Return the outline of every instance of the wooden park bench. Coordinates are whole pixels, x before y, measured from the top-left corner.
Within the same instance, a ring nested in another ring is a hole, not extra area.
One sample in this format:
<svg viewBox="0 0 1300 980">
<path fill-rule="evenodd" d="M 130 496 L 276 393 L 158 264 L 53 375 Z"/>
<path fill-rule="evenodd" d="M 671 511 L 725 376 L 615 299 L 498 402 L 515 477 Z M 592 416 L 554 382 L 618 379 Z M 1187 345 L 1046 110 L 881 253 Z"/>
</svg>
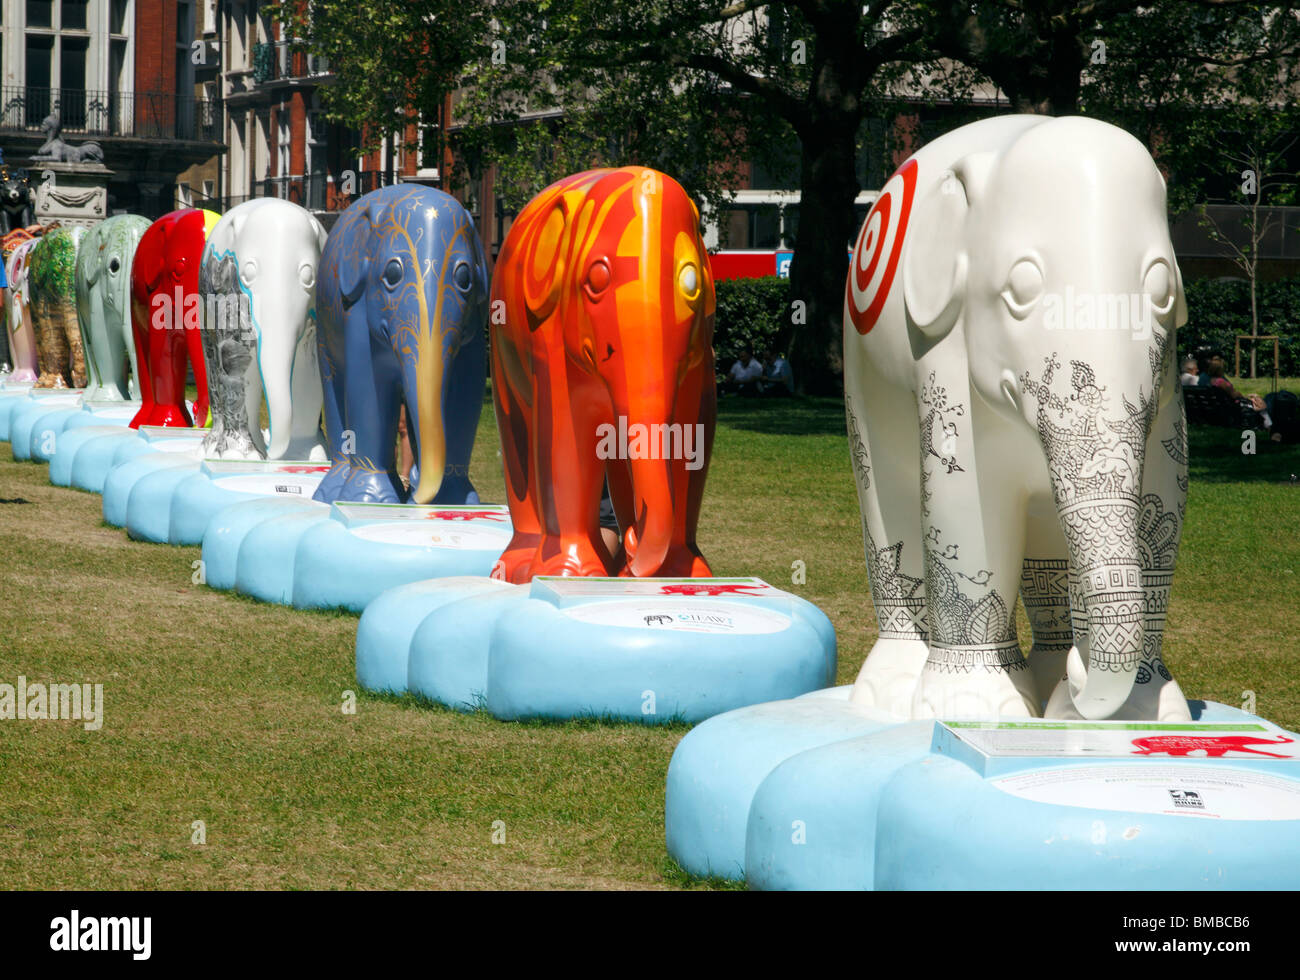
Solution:
<svg viewBox="0 0 1300 980">
<path fill-rule="evenodd" d="M 1219 386 L 1183 385 L 1183 395 L 1188 423 L 1242 429 L 1255 427 L 1257 413 L 1247 405 L 1241 405 Z"/>
</svg>

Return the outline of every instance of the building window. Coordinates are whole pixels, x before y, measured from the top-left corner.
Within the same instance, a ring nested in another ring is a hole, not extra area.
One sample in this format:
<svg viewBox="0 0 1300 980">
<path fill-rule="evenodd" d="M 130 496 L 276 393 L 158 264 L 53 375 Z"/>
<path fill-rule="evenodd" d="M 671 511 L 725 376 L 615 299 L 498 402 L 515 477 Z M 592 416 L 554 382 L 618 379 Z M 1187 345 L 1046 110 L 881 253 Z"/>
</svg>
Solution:
<svg viewBox="0 0 1300 980">
<path fill-rule="evenodd" d="M 96 129 L 104 125 L 102 104 L 87 91 L 91 86 L 88 72 L 90 61 L 89 0 L 26 0 L 26 29 L 23 46 L 25 61 L 24 79 L 27 89 L 25 96 L 26 126 L 38 126 L 47 115 L 57 111 L 64 129 L 74 132 Z M 96 108 L 95 119 L 88 118 L 92 104 Z"/>
<path fill-rule="evenodd" d="M 86 30 L 88 25 L 87 12 L 88 0 L 62 0 L 61 7 L 61 27 L 65 30 Z"/>
<path fill-rule="evenodd" d="M 53 28 L 53 0 L 27 0 L 26 7 L 26 22 L 28 27 Z"/>
<path fill-rule="evenodd" d="M 288 104 L 281 104 L 277 112 L 277 176 L 286 177 L 290 175 L 291 142 L 290 109 Z"/>
<path fill-rule="evenodd" d="M 109 24 L 109 33 L 115 35 L 126 35 L 130 27 L 127 16 L 131 0 L 111 0 Z"/>
</svg>

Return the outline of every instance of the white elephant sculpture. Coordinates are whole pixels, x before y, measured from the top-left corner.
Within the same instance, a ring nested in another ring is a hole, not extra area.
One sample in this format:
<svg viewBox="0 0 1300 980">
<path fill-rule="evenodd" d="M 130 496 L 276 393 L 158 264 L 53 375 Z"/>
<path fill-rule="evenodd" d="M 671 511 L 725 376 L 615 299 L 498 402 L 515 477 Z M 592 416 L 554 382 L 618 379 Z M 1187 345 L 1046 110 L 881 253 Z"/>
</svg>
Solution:
<svg viewBox="0 0 1300 980">
<path fill-rule="evenodd" d="M 315 290 L 316 272 L 327 231 L 306 209 L 285 200 L 263 197 L 234 206 L 215 226 L 207 240 L 198 277 L 202 304 L 201 334 L 206 362 L 213 422 L 202 448 L 206 456 L 230 459 L 327 459 L 321 420 L 323 396 L 316 342 Z M 264 387 L 269 421 L 269 444 L 264 440 L 259 421 Z"/>
<path fill-rule="evenodd" d="M 38 376 L 38 361 L 35 336 L 30 314 L 27 272 L 27 263 L 31 250 L 39 240 L 38 238 L 22 242 L 16 246 L 7 261 L 6 273 L 9 284 L 6 299 L 6 319 L 13 369 L 10 379 L 15 382 L 35 382 Z"/>
<path fill-rule="evenodd" d="M 1164 181 L 1143 144 L 1118 128 L 1088 118 L 1015 115 L 979 121 L 935 139 L 906 161 L 884 186 L 855 245 L 846 289 L 844 352 L 847 417 L 879 636 L 855 683 L 852 698 L 908 718 L 1024 716 L 1188 720 L 1188 703 L 1161 660 L 1161 639 L 1185 508 L 1187 477 L 1185 418 L 1175 362 L 1175 330 L 1187 319 L 1182 284 L 1168 230 Z M 1019 591 L 1034 635 L 1027 660 L 1017 640 L 1014 612 Z"/>
</svg>

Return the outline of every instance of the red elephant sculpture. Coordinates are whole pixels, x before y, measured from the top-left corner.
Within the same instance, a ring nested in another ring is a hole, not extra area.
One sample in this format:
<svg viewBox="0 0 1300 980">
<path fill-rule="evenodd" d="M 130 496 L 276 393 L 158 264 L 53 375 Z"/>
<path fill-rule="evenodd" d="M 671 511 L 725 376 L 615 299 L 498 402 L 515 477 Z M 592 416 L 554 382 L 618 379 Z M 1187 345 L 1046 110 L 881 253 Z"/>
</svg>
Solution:
<svg viewBox="0 0 1300 980">
<path fill-rule="evenodd" d="M 1223 735 L 1201 736 L 1165 735 L 1161 736 L 1151 736 L 1134 739 L 1132 743 L 1136 748 L 1133 754 L 1151 755 L 1156 754 L 1165 754 L 1175 757 L 1187 757 L 1191 751 L 1203 750 L 1209 758 L 1222 758 L 1227 752 L 1232 751 L 1281 759 L 1290 758 L 1290 756 L 1264 751 L 1249 746 L 1290 744 L 1294 740 L 1284 736 L 1272 739 L 1241 735 Z"/>
<path fill-rule="evenodd" d="M 494 276 L 489 317 L 494 394 L 514 536 L 494 570 L 493 577 L 519 583 L 538 575 L 710 576 L 711 572 L 694 540 L 716 422 L 713 333 L 716 298 L 695 204 L 675 180 L 652 169 L 628 167 L 581 172 L 547 187 L 518 214 L 503 244 Z M 606 479 L 622 536 L 621 546 L 612 555 L 600 535 L 599 508 Z"/>
<path fill-rule="evenodd" d="M 200 303 L 198 274 L 206 239 L 220 217 L 212 211 L 183 208 L 169 213 L 153 222 L 140 238 L 131 269 L 131 317 L 139 371 L 137 386 L 143 404 L 130 423 L 132 429 L 144 425 L 173 426 L 204 426 L 208 420 L 208 388 L 200 332 Z M 192 420 L 185 402 L 187 358 L 193 369 L 198 394 Z"/>
</svg>

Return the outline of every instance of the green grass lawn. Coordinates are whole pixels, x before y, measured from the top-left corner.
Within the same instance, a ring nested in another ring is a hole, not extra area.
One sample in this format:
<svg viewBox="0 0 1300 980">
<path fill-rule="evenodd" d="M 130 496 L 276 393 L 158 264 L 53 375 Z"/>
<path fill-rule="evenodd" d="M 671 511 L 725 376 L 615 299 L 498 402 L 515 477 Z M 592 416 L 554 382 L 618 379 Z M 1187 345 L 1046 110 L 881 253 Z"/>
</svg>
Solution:
<svg viewBox="0 0 1300 980">
<path fill-rule="evenodd" d="M 341 712 L 345 690 L 355 690 L 353 651 L 356 617 L 268 606 L 191 584 L 199 549 L 141 544 L 101 522 L 100 496 L 49 486 L 46 466 L 13 462 L 6 443 L 0 448 L 0 681 L 102 682 L 107 721 L 91 733 L 72 722 L 0 722 L 0 878 L 8 888 L 593 888 L 702 886 L 676 871 L 663 849 L 663 792 L 668 761 L 686 728 L 585 723 L 516 725 L 360 691 L 356 715 Z M 1294 730 L 1300 726 L 1300 616 L 1296 582 L 1300 561 L 1300 449 L 1259 442 L 1257 455 L 1243 456 L 1237 431 L 1194 429 L 1191 497 L 1166 638 L 1166 660 L 1188 695 L 1237 704 L 1252 690 L 1260 713 Z M 756 575 L 814 601 L 834 620 L 840 643 L 839 682 L 851 682 L 874 638 L 858 511 L 839 400 L 723 401 L 699 540 L 718 575 Z M 472 473 L 485 501 L 503 499 L 495 420 L 485 405 Z M 793 562 L 806 563 L 806 585 L 791 584 Z M 205 822 L 206 844 L 192 843 L 194 821 Z M 505 843 L 491 843 L 496 821 L 504 825 Z"/>
</svg>

